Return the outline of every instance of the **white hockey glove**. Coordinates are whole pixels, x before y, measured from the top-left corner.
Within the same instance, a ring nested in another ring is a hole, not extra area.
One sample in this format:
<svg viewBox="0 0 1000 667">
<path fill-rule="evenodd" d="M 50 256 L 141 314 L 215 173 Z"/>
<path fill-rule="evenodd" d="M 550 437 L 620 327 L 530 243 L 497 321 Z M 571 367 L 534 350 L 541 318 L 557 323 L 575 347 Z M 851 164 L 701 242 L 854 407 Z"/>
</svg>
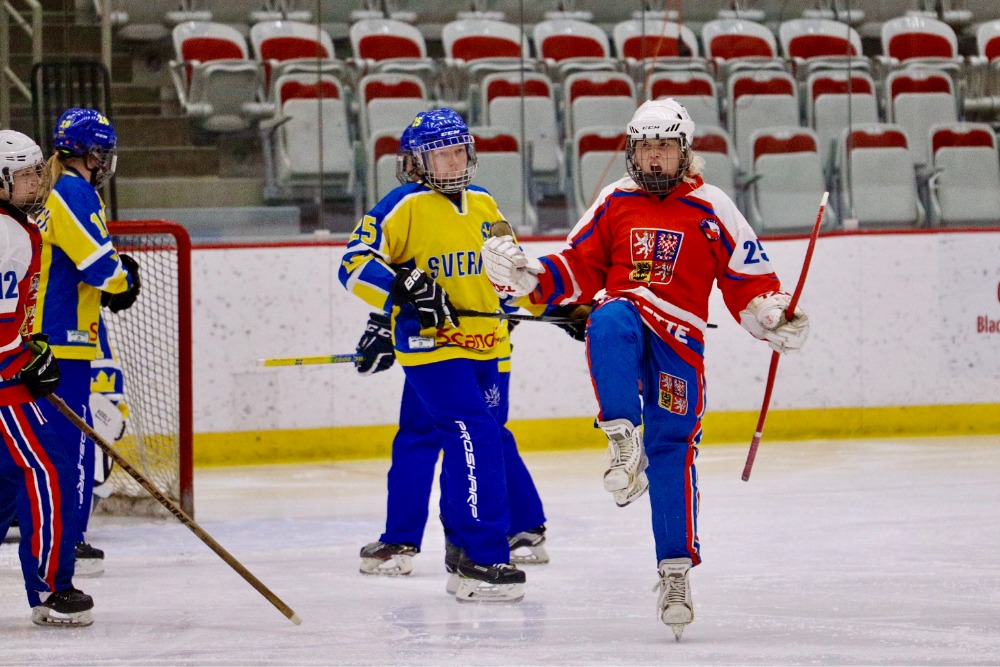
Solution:
<svg viewBox="0 0 1000 667">
<path fill-rule="evenodd" d="M 808 316 L 797 306 L 792 321 L 786 319 L 785 312 L 791 300 L 791 296 L 784 292 L 771 292 L 757 296 L 748 303 L 746 309 L 740 312 L 741 325 L 756 338 L 767 341 L 771 348 L 779 353 L 798 352 L 808 337 L 809 329 Z"/>
<path fill-rule="evenodd" d="M 544 268 L 537 258 L 529 257 L 513 240 L 511 236 L 487 238 L 481 252 L 484 269 L 498 294 L 520 297 L 532 292 L 539 283 L 537 275 L 543 272 Z"/>
</svg>

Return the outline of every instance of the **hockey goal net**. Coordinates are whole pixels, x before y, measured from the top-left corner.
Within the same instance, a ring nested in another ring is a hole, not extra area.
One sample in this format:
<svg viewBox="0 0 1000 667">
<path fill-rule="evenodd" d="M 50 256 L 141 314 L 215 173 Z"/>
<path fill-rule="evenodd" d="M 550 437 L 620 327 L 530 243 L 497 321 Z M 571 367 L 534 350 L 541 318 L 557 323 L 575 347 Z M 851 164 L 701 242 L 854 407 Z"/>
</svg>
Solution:
<svg viewBox="0 0 1000 667">
<path fill-rule="evenodd" d="M 133 256 L 139 264 L 142 289 L 133 307 L 115 314 L 103 311 L 109 339 L 121 365 L 124 399 L 128 407 L 125 435 L 112 445 L 166 496 L 178 503 L 185 512 L 193 517 L 191 329 L 190 237 L 181 225 L 163 221 L 121 221 L 108 224 L 117 251 Z M 110 475 L 111 495 L 99 502 L 98 511 L 108 514 L 150 516 L 166 513 L 166 509 L 117 465 Z"/>
</svg>

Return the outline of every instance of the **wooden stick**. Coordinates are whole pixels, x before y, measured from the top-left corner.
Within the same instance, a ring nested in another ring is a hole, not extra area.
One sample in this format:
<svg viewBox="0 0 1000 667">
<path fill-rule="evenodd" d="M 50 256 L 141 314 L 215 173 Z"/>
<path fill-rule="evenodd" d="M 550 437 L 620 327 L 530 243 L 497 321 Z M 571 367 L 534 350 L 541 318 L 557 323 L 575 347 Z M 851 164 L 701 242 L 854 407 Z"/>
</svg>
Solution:
<svg viewBox="0 0 1000 667">
<path fill-rule="evenodd" d="M 773 350 L 769 368 L 762 405 L 756 429 L 752 439 L 742 476 L 742 481 L 748 481 L 758 448 L 760 444 L 777 370 L 780 353 Z M 794 312 L 800 297 L 809 267 L 828 199 L 829 192 L 824 192 L 811 236 L 798 281 L 785 314 L 788 321 L 793 320 Z"/>
<path fill-rule="evenodd" d="M 120 467 L 175 516 L 182 524 L 186 526 L 202 541 L 218 555 L 283 614 L 296 625 L 301 625 L 301 620 L 294 611 L 282 601 L 248 570 L 206 532 L 176 504 L 164 495 L 98 434 L 57 395 L 51 394 L 46 397 L 52 405 L 117 463 Z"/>
</svg>

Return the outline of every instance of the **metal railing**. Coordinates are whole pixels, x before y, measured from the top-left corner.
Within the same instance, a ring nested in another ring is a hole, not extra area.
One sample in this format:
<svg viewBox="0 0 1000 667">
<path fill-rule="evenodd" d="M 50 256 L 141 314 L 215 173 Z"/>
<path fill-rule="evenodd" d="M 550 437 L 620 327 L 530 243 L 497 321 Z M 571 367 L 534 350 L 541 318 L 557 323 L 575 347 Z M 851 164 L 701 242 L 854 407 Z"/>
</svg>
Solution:
<svg viewBox="0 0 1000 667">
<path fill-rule="evenodd" d="M 31 102 L 31 93 L 28 85 L 17 76 L 10 65 L 10 24 L 11 20 L 32 39 L 32 65 L 42 60 L 42 6 L 37 0 L 18 0 L 28 7 L 31 17 L 29 22 L 13 4 L 16 0 L 3 0 L 0 10 L 0 127 L 6 128 L 10 126 L 11 88 L 15 88 L 27 101 Z"/>
</svg>

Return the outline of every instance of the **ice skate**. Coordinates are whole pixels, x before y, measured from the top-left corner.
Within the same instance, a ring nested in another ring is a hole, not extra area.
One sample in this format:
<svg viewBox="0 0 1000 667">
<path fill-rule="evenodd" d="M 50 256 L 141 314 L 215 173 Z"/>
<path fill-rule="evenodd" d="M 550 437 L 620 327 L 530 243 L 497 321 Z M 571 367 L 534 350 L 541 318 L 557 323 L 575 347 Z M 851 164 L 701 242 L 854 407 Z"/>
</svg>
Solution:
<svg viewBox="0 0 1000 667">
<path fill-rule="evenodd" d="M 609 439 L 609 447 L 610 465 L 604 476 L 604 489 L 610 492 L 624 491 L 634 484 L 638 476 L 647 467 L 648 462 L 643 449 L 642 431 L 626 419 L 617 419 L 598 423 Z"/>
<path fill-rule="evenodd" d="M 626 489 L 612 492 L 613 497 L 616 503 L 620 507 L 624 507 L 630 504 L 644 495 L 648 489 L 648 479 L 645 472 L 641 471 L 637 476 L 635 482 Z"/>
<path fill-rule="evenodd" d="M 92 547 L 89 543 L 83 542 L 78 542 L 75 547 L 75 569 L 74 574 L 78 577 L 100 577 L 104 572 L 104 554 L 103 550 Z"/>
<path fill-rule="evenodd" d="M 509 603 L 521 601 L 524 595 L 525 574 L 510 563 L 505 563 L 484 565 L 473 562 L 463 554 L 458 563 L 457 570 L 460 579 L 455 599 L 460 602 L 500 602 Z"/>
<path fill-rule="evenodd" d="M 419 552 L 419 548 L 411 544 L 394 544 L 377 541 L 367 545 L 361 549 L 360 554 L 361 559 L 360 568 L 360 573 L 372 575 L 393 576 L 409 575 L 413 569 L 412 558 Z"/>
<path fill-rule="evenodd" d="M 91 612 L 94 606 L 92 597 L 79 590 L 72 588 L 66 590 L 48 594 L 41 604 L 32 608 L 32 621 L 37 625 L 55 627 L 86 627 L 93 623 Z"/>
<path fill-rule="evenodd" d="M 659 563 L 660 579 L 654 587 L 653 592 L 659 591 L 658 604 L 658 610 L 662 622 L 672 628 L 676 641 L 680 641 L 685 626 L 694 620 L 693 604 L 688 575 L 693 562 L 689 558 L 662 559 Z"/>
<path fill-rule="evenodd" d="M 511 553 L 510 562 L 514 564 L 544 564 L 549 562 L 549 556 L 544 546 L 545 540 L 545 525 L 530 530 L 520 532 L 508 538 Z"/>
<path fill-rule="evenodd" d="M 9 527 L 6 535 L 3 540 L 4 543 L 20 543 L 20 534 L 19 525 L 17 519 L 15 518 Z"/>
<path fill-rule="evenodd" d="M 445 536 L 445 557 L 444 561 L 446 570 L 449 574 L 449 578 L 446 584 L 446 592 L 450 595 L 455 595 L 458 590 L 460 584 L 461 578 L 457 572 L 458 564 L 461 559 L 463 554 L 462 550 L 449 539 Z"/>
</svg>

